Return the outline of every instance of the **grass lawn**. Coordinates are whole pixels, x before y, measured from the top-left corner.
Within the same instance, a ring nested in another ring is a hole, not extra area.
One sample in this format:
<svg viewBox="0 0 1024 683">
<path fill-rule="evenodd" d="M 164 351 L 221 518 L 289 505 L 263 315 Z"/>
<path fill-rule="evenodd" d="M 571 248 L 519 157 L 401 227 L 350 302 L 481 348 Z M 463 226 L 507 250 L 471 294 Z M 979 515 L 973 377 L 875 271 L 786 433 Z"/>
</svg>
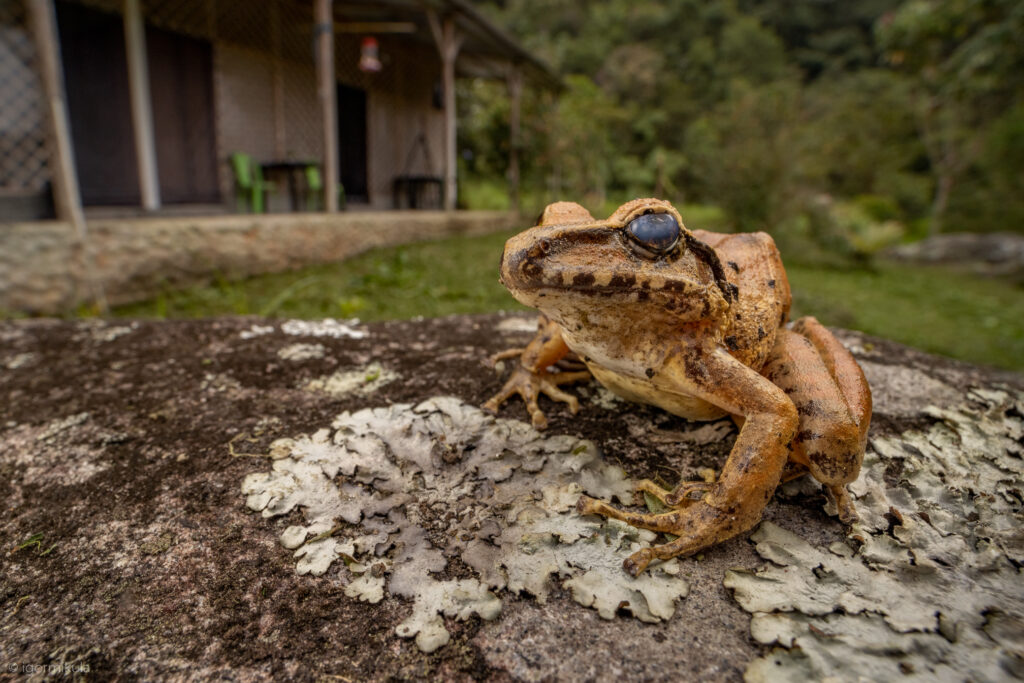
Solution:
<svg viewBox="0 0 1024 683">
<path fill-rule="evenodd" d="M 498 262 L 507 233 L 481 237 L 459 238 L 371 251 L 342 263 L 311 267 L 299 271 L 263 276 L 166 293 L 151 301 L 115 308 L 114 315 L 129 317 L 198 317 L 229 314 L 251 314 L 299 318 L 352 317 L 369 320 L 522 309 L 497 281 Z M 934 268 L 882 264 L 872 270 L 823 269 L 790 263 L 787 267 L 794 293 L 793 317 L 815 314 L 824 324 L 857 329 L 929 351 L 973 362 L 1024 371 L 1024 290 L 1017 284 Z"/>
</svg>

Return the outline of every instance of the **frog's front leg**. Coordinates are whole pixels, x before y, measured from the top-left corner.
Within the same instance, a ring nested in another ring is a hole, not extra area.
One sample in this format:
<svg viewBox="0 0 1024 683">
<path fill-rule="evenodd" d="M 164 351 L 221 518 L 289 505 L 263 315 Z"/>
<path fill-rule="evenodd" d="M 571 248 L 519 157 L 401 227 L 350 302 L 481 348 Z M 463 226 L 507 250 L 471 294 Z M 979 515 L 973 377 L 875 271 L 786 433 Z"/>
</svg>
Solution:
<svg viewBox="0 0 1024 683">
<path fill-rule="evenodd" d="M 559 325 L 542 315 L 538 322 L 538 333 L 524 349 L 513 349 L 493 355 L 492 361 L 519 355 L 519 361 L 503 388 L 483 405 L 483 409 L 496 414 L 502 403 L 516 393 L 524 399 L 533 426 L 538 429 L 546 429 L 548 420 L 538 406 L 538 396 L 543 393 L 554 400 L 565 402 L 574 415 L 579 409 L 578 399 L 560 389 L 559 385 L 585 380 L 591 377 L 589 371 L 551 373 L 547 369 L 569 354 L 569 349 L 562 337 Z"/>
<path fill-rule="evenodd" d="M 639 514 L 619 510 L 605 503 L 583 496 L 576 507 L 583 514 L 595 513 L 614 518 L 635 526 L 678 536 L 675 541 L 636 552 L 623 563 L 625 570 L 636 577 L 654 559 L 665 559 L 697 552 L 749 529 L 759 521 L 764 508 L 778 484 L 789 454 L 787 446 L 797 428 L 798 416 L 795 406 L 781 389 L 719 348 L 713 347 L 695 351 L 693 347 L 671 355 L 652 380 L 655 388 L 667 392 L 684 392 L 702 399 L 744 419 L 739 435 L 716 483 L 710 485 L 702 500 L 662 514 Z"/>
</svg>

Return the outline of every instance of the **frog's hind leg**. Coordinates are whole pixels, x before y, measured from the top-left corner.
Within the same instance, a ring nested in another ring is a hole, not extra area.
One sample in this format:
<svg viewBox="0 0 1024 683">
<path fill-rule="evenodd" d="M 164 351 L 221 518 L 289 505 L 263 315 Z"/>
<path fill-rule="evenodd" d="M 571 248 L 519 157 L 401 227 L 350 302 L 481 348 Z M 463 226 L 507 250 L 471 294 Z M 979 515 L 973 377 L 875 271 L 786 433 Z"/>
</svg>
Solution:
<svg viewBox="0 0 1024 683">
<path fill-rule="evenodd" d="M 807 467 L 813 476 L 826 486 L 835 499 L 841 520 L 848 523 L 856 520 L 856 512 L 845 486 L 859 476 L 871 411 L 871 396 L 863 373 L 852 356 L 831 333 L 813 318 L 803 318 L 794 323 L 792 330 L 780 329 L 771 355 L 761 373 L 783 390 L 795 404 L 799 415 L 798 431 L 790 443 L 790 460 Z"/>
<path fill-rule="evenodd" d="M 872 410 L 872 399 L 869 386 L 861 368 L 852 355 L 831 332 L 817 321 L 814 317 L 806 316 L 795 321 L 792 326 L 793 330 L 810 341 L 815 348 L 837 386 L 843 399 L 850 411 L 852 419 L 857 423 L 862 449 L 866 442 Z"/>
</svg>

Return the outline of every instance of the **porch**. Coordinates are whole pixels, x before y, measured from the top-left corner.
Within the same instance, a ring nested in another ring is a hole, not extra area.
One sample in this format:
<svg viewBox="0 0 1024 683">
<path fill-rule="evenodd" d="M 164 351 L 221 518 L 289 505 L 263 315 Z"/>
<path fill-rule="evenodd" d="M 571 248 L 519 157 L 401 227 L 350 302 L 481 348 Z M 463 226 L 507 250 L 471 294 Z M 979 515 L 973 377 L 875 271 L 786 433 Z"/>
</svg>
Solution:
<svg viewBox="0 0 1024 683">
<path fill-rule="evenodd" d="M 16 0 L 0 4 L 0 289 L 0 309 L 50 312 L 86 300 L 126 301 L 143 295 L 153 281 L 176 282 L 174 273 L 205 274 L 251 259 L 245 273 L 341 257 L 365 249 L 373 239 L 391 243 L 510 224 L 508 216 L 393 213 L 393 209 L 423 208 L 450 212 L 457 207 L 456 77 L 503 79 L 510 90 L 510 206 L 517 209 L 519 101 L 524 83 L 551 90 L 560 86 L 545 66 L 461 0 L 333 2 L 329 0 Z M 260 177 L 246 186 L 232 161 L 241 156 Z M 217 239 L 249 244 L 244 250 L 216 244 Z M 68 295 L 65 284 L 77 283 L 78 295 Z M 297 244 L 269 244 L 264 236 Z M 358 235 L 365 225 L 376 236 Z"/>
</svg>

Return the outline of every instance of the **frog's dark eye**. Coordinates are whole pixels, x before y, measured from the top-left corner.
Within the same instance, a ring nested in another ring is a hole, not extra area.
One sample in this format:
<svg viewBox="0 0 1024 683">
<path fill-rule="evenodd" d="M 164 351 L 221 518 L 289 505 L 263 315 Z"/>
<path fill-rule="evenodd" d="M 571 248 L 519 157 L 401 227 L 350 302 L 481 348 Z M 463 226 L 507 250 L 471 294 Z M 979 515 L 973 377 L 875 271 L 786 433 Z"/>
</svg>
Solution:
<svg viewBox="0 0 1024 683">
<path fill-rule="evenodd" d="M 671 250 L 679 240 L 680 234 L 679 224 L 671 214 L 663 213 L 652 213 L 639 216 L 630 222 L 626 227 L 627 233 L 631 239 L 643 248 L 657 254 L 663 254 Z"/>
</svg>

